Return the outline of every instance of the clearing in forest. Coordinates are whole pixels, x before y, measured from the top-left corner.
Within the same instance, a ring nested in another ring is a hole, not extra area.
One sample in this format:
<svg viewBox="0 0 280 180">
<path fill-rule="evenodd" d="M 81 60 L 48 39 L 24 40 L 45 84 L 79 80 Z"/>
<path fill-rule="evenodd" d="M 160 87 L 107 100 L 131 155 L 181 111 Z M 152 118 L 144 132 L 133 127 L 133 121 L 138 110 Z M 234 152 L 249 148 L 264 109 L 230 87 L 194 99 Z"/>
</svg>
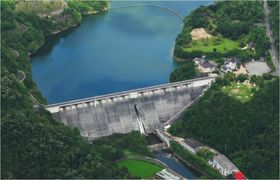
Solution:
<svg viewBox="0 0 280 180">
<path fill-rule="evenodd" d="M 207 32 L 204 28 L 196 28 L 192 30 L 190 34 L 191 34 L 192 38 L 192 40 L 197 40 L 210 38 L 213 37 L 209 34 Z"/>
<path fill-rule="evenodd" d="M 249 101 L 253 96 L 256 89 L 257 91 L 257 89 L 254 85 L 250 84 L 246 84 L 233 82 L 231 84 L 227 86 L 223 86 L 222 89 L 223 92 L 236 99 L 239 101 L 244 102 L 242 103 Z"/>
<path fill-rule="evenodd" d="M 189 52 L 193 51 L 212 52 L 221 52 L 223 53 L 228 51 L 231 50 L 239 48 L 239 43 L 236 41 L 231 40 L 226 38 L 216 36 L 212 36 L 211 38 L 196 40 L 191 41 L 189 45 L 183 50 L 185 50 Z"/>
<path fill-rule="evenodd" d="M 156 164 L 150 162 L 139 160 L 122 160 L 118 162 L 117 161 L 117 166 L 120 167 L 126 167 L 131 175 L 136 176 L 134 177 L 145 178 L 152 177 L 156 175 L 156 173 L 163 169 L 162 168 L 162 167 Z"/>
</svg>

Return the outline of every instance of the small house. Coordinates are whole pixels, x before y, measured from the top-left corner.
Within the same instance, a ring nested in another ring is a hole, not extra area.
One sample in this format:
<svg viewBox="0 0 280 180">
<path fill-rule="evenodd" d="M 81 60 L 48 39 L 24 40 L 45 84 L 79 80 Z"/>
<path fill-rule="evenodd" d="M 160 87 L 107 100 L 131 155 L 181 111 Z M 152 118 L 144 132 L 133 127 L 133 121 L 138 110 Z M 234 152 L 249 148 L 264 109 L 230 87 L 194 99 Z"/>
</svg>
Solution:
<svg viewBox="0 0 280 180">
<path fill-rule="evenodd" d="M 197 141 L 191 138 L 188 138 L 183 141 L 179 142 L 181 146 L 185 148 L 187 150 L 194 154 L 200 149 L 206 146 Z"/>
<path fill-rule="evenodd" d="M 247 46 L 247 49 L 251 49 L 255 48 L 255 43 L 253 42 L 249 42 Z"/>
<path fill-rule="evenodd" d="M 209 60 L 207 60 L 203 58 L 197 58 L 193 59 L 193 60 L 197 67 L 200 72 L 205 73 L 210 73 L 214 71 L 215 71 L 215 65 Z"/>
<path fill-rule="evenodd" d="M 224 58 L 224 65 L 221 66 L 221 70 L 225 73 L 232 72 L 232 71 L 237 69 L 237 59 L 235 58 Z"/>
</svg>

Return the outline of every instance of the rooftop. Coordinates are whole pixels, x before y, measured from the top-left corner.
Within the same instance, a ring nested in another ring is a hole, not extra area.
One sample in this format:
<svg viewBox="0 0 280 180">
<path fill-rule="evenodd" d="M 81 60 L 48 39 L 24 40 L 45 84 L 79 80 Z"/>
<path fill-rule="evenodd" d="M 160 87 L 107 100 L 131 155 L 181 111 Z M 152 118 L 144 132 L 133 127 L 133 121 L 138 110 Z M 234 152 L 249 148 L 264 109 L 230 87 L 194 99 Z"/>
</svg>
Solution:
<svg viewBox="0 0 280 180">
<path fill-rule="evenodd" d="M 249 42 L 248 44 L 248 48 L 254 48 L 255 47 L 255 43 L 253 42 Z"/>
<path fill-rule="evenodd" d="M 237 63 L 237 59 L 235 58 L 224 58 L 225 62 L 223 63 L 226 65 L 230 63 Z"/>
<path fill-rule="evenodd" d="M 224 169 L 232 170 L 236 170 L 237 171 L 238 169 L 227 157 L 221 154 L 218 155 L 213 157 L 213 160 L 217 161 Z"/>
<path fill-rule="evenodd" d="M 223 65 L 221 66 L 222 70 L 226 71 L 228 69 L 227 66 Z"/>
<path fill-rule="evenodd" d="M 194 149 L 199 148 L 197 147 L 201 147 L 205 146 L 201 143 L 193 139 L 189 138 L 187 140 L 186 138 L 184 142 Z"/>
<path fill-rule="evenodd" d="M 203 67 L 204 68 L 212 68 L 216 66 L 212 63 L 211 62 L 211 61 L 201 58 L 195 58 L 194 61 L 197 61 L 199 65 Z"/>
</svg>

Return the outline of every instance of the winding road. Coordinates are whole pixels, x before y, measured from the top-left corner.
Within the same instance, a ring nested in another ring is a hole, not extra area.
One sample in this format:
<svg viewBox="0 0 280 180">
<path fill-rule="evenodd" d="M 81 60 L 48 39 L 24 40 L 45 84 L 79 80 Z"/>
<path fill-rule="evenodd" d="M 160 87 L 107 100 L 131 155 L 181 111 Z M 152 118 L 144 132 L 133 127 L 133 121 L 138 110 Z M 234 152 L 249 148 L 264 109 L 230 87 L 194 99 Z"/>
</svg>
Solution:
<svg viewBox="0 0 280 180">
<path fill-rule="evenodd" d="M 20 70 L 18 70 L 18 75 L 19 77 L 18 78 L 19 82 L 23 82 L 25 80 L 26 76 L 24 72 Z"/>
<path fill-rule="evenodd" d="M 267 0 L 263 0 L 264 2 L 265 21 L 266 31 L 266 33 L 269 38 L 271 45 L 271 49 L 269 50 L 272 58 L 273 63 L 276 69 L 275 73 L 274 71 L 273 73 L 277 75 L 279 75 L 279 61 L 277 52 L 275 47 L 275 43 L 273 42 L 275 42 L 272 32 L 269 22 L 269 18 L 270 10 L 267 3 Z"/>
</svg>

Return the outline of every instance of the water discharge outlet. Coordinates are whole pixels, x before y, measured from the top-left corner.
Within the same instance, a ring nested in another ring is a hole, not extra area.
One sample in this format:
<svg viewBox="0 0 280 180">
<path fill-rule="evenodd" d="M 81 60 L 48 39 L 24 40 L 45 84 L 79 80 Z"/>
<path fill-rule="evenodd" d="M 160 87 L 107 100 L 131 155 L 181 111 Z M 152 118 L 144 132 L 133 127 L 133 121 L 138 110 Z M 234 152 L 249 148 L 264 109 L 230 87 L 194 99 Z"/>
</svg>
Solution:
<svg viewBox="0 0 280 180">
<path fill-rule="evenodd" d="M 146 135 L 147 137 L 147 132 L 146 134 L 144 124 L 140 116 L 139 112 L 137 108 L 137 106 L 138 105 L 134 104 L 134 108 L 136 113 L 138 125 L 140 133 Z"/>
</svg>

